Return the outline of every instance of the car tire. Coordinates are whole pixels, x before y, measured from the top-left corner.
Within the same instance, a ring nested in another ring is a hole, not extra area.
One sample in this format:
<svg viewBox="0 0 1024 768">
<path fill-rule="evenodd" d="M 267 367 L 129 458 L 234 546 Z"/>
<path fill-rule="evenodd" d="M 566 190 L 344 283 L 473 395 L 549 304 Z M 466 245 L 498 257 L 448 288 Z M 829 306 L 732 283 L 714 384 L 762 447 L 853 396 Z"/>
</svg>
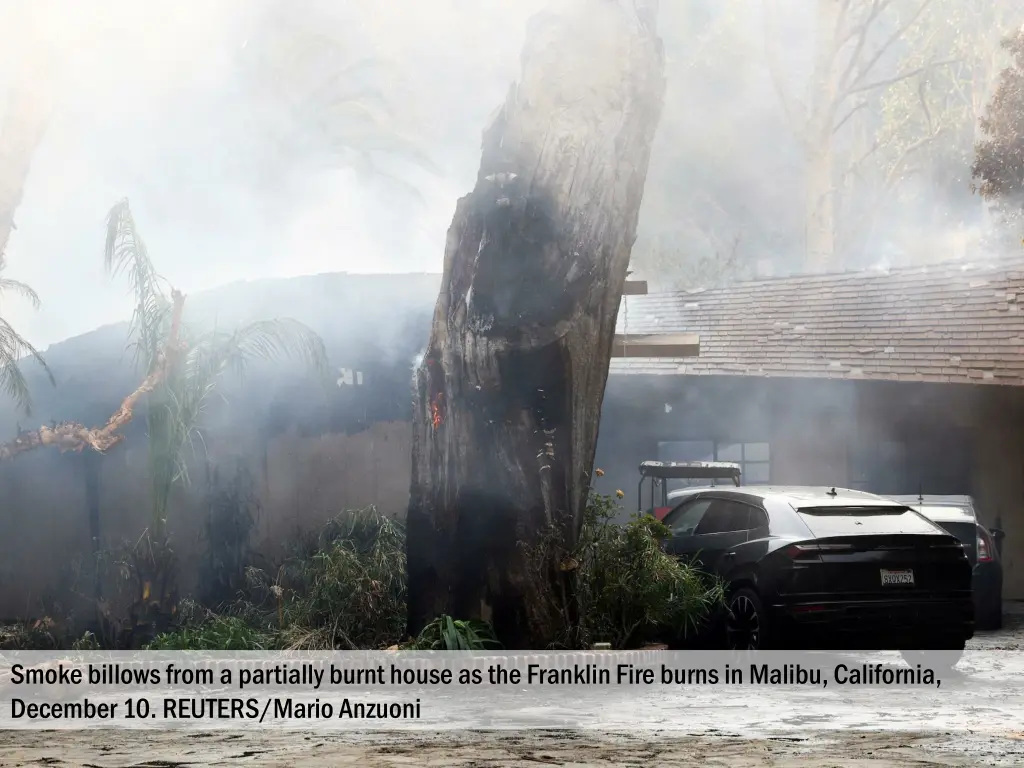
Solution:
<svg viewBox="0 0 1024 768">
<path fill-rule="evenodd" d="M 766 612 L 759 596 L 753 589 L 744 587 L 737 590 L 730 595 L 724 620 L 724 640 L 726 649 L 745 651 L 762 650 L 768 647 L 768 625 Z"/>
<path fill-rule="evenodd" d="M 1003 621 L 1002 603 L 1001 600 L 987 607 L 979 613 L 977 628 L 983 631 L 994 631 L 1002 629 Z"/>
</svg>

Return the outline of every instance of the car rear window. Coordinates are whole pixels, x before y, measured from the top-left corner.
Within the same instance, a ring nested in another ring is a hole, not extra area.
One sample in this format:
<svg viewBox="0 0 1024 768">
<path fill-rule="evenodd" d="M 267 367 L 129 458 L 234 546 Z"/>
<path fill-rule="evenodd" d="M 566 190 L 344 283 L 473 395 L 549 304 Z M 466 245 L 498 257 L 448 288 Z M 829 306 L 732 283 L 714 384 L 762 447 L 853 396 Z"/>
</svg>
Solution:
<svg viewBox="0 0 1024 768">
<path fill-rule="evenodd" d="M 796 511 L 815 537 L 869 534 L 922 533 L 936 533 L 941 532 L 937 526 L 910 508 L 901 506 L 837 506 L 801 508 Z"/>
<path fill-rule="evenodd" d="M 912 511 L 909 507 L 901 506 L 890 506 L 836 506 L 814 507 L 804 507 L 797 509 L 800 514 L 829 516 L 892 515 L 901 515 Z"/>
</svg>

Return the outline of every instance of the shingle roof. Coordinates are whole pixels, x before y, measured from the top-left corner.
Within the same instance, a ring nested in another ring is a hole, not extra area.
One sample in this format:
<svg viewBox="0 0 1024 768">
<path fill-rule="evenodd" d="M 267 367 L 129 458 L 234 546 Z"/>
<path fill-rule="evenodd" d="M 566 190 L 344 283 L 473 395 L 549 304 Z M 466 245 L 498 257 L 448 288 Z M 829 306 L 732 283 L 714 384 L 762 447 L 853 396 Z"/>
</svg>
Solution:
<svg viewBox="0 0 1024 768">
<path fill-rule="evenodd" d="M 704 291 L 623 297 L 617 333 L 643 334 L 685 331 L 700 334 L 699 358 L 615 358 L 610 373 L 793 376 L 1024 385 L 1024 257 L 985 263 L 950 262 L 931 266 L 868 272 L 808 275 L 752 281 Z"/>
</svg>

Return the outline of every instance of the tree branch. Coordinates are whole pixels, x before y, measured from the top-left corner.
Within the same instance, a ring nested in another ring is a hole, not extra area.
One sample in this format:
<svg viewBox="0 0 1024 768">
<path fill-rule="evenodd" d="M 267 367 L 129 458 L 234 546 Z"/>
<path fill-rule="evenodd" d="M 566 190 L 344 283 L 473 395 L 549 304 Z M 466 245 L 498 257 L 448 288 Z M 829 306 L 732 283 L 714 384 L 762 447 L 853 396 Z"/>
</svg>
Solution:
<svg viewBox="0 0 1024 768">
<path fill-rule="evenodd" d="M 901 39 L 934 0 L 922 0 L 915 13 L 912 14 L 908 21 L 898 27 L 875 52 L 867 63 L 849 83 L 847 87 L 842 88 L 846 95 L 868 89 L 859 86 L 870 73 L 879 60 L 892 46 L 897 40 Z M 881 4 L 881 9 L 879 13 L 890 4 L 892 0 L 885 0 Z M 857 58 L 851 59 L 851 64 L 856 64 Z M 869 23 L 872 19 L 877 17 L 869 17 Z"/>
<path fill-rule="evenodd" d="M 858 112 L 868 106 L 868 101 L 861 101 L 847 112 L 845 116 L 836 123 L 832 131 L 833 135 L 839 132 L 844 125 Z"/>
<path fill-rule="evenodd" d="M 898 83 L 939 67 L 957 63 L 960 59 L 949 59 L 931 63 L 915 69 L 895 75 L 895 76 L 849 89 L 846 93 L 847 96 L 888 86 Z"/>
<path fill-rule="evenodd" d="M 173 305 L 171 326 L 167 340 L 160 353 L 157 363 L 138 388 L 124 399 L 118 409 L 102 427 L 90 429 L 76 422 L 65 422 L 31 431 L 20 431 L 14 440 L 0 446 L 0 460 L 6 460 L 43 446 L 54 446 L 62 453 L 69 451 L 80 452 L 88 447 L 102 454 L 124 440 L 124 436 L 116 433 L 123 427 L 132 421 L 135 407 L 143 396 L 153 391 L 166 377 L 168 372 L 183 350 L 183 345 L 180 339 L 181 321 L 185 296 L 177 290 L 172 290 Z"/>
<path fill-rule="evenodd" d="M 786 88 L 771 31 L 766 17 L 764 25 L 764 34 L 765 58 L 772 81 L 787 120 L 795 136 L 800 143 L 806 143 L 806 125 L 798 121 L 793 103 L 794 99 Z M 765 0 L 764 5 L 766 16 L 776 17 L 775 0 Z"/>
<path fill-rule="evenodd" d="M 837 102 L 836 106 L 844 100 L 848 94 L 847 89 L 850 84 L 850 79 L 858 66 L 868 35 L 871 26 L 881 13 L 891 4 L 891 0 L 873 0 L 871 7 L 865 19 L 859 24 L 853 25 L 847 38 L 843 42 L 843 46 L 851 39 L 856 38 L 857 41 L 853 52 L 845 70 L 840 78 L 837 90 Z"/>
</svg>

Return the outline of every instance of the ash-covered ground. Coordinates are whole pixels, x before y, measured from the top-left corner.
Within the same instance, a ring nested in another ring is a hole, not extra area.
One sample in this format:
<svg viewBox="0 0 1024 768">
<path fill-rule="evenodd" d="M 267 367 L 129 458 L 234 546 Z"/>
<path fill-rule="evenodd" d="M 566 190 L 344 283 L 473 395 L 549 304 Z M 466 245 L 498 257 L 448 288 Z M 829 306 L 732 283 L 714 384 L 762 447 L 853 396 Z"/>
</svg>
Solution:
<svg viewBox="0 0 1024 768">
<path fill-rule="evenodd" d="M 797 766 L 819 768 L 846 766 L 1012 766 L 1024 764 L 1024 722 L 1011 723 L 994 710 L 989 718 L 965 697 L 962 708 L 933 713 L 936 717 L 885 718 L 886 722 L 853 721 L 833 713 L 808 711 L 816 705 L 813 699 L 796 695 L 787 703 L 776 692 L 762 697 L 756 694 L 733 719 L 725 713 L 704 712 L 713 722 L 693 722 L 691 735 L 676 732 L 612 733 L 593 729 L 583 730 L 361 734 L 267 729 L 259 732 L 138 731 L 134 730 L 45 731 L 0 731 L 0 766 L 87 765 L 96 768 L 206 766 L 475 766 L 668 766 Z M 1017 675 L 1017 652 L 1024 653 L 1024 603 L 1008 604 L 1004 630 L 977 635 L 968 650 L 1009 652 L 1008 674 Z M 992 670 L 973 669 L 984 676 Z"/>
</svg>

